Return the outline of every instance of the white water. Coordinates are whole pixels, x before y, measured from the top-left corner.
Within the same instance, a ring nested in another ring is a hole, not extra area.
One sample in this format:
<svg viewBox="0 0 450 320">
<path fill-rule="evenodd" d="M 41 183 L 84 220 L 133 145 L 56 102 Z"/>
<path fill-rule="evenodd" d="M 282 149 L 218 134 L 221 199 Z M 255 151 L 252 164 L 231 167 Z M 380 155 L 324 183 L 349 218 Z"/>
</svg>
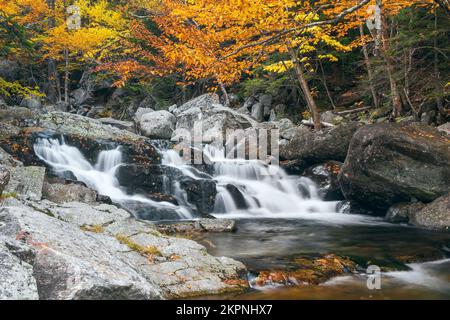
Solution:
<svg viewBox="0 0 450 320">
<path fill-rule="evenodd" d="M 267 165 L 260 161 L 255 160 L 233 159 L 226 158 L 224 151 L 207 145 L 203 151 L 205 155 L 214 164 L 214 179 L 218 182 L 214 216 L 218 218 L 268 218 L 311 219 L 336 224 L 366 224 L 383 223 L 378 219 L 366 216 L 344 214 L 337 211 L 338 202 L 330 202 L 322 201 L 319 196 L 317 187 L 309 178 L 289 176 L 280 168 Z M 204 178 L 205 174 L 185 163 L 178 153 L 172 150 L 168 150 L 163 153 L 163 164 L 178 168 L 186 175 L 196 179 Z M 245 208 L 239 208 L 239 204 L 228 189 L 226 185 L 232 185 L 238 189 L 245 203 Z"/>
<path fill-rule="evenodd" d="M 95 165 L 91 165 L 77 148 L 68 145 L 55 139 L 40 139 L 34 146 L 34 150 L 37 156 L 51 167 L 57 173 L 61 174 L 68 171 L 74 174 L 77 180 L 82 182 L 102 195 L 108 196 L 114 201 L 120 203 L 125 203 L 129 201 L 137 202 L 158 208 L 172 208 L 176 210 L 181 218 L 187 219 L 192 218 L 191 213 L 184 207 L 178 207 L 171 203 L 167 202 L 157 202 L 140 195 L 127 195 L 121 188 L 117 180 L 116 175 L 117 170 L 122 164 L 122 153 L 119 147 L 113 150 L 101 151 Z"/>
<path fill-rule="evenodd" d="M 310 219 L 335 224 L 368 224 L 381 223 L 378 219 L 366 216 L 339 213 L 337 209 L 338 202 L 325 202 L 320 199 L 316 185 L 308 178 L 289 176 L 280 168 L 267 165 L 260 161 L 239 159 L 227 159 L 223 151 L 207 146 L 204 151 L 205 155 L 212 161 L 214 169 L 213 177 L 185 163 L 178 153 L 173 150 L 163 151 L 162 164 L 174 167 L 181 171 L 184 175 L 196 179 L 216 179 L 218 193 L 216 199 L 214 216 L 229 218 L 269 218 Z M 193 219 L 191 207 L 187 200 L 187 196 L 177 181 L 167 188 L 178 201 L 179 206 L 166 202 L 157 202 L 140 195 L 130 195 L 124 192 L 118 182 L 116 175 L 117 170 L 122 164 L 122 153 L 119 147 L 115 149 L 100 152 L 97 161 L 94 165 L 90 164 L 79 150 L 55 139 L 40 139 L 34 146 L 36 155 L 50 166 L 57 173 L 72 172 L 76 179 L 83 182 L 103 195 L 108 196 L 115 202 L 124 204 L 128 201 L 138 202 L 156 208 L 169 208 L 175 210 L 181 219 Z M 234 198 L 229 188 L 235 188 Z M 236 191 L 239 195 L 236 200 Z"/>
</svg>

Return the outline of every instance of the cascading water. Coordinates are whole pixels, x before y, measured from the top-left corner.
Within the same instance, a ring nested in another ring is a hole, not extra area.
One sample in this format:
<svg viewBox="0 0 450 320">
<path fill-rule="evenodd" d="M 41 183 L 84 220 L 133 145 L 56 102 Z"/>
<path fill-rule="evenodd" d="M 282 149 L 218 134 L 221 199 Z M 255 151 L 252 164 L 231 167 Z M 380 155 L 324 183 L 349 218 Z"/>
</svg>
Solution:
<svg viewBox="0 0 450 320">
<path fill-rule="evenodd" d="M 178 207 L 171 203 L 167 202 L 157 202 L 140 195 L 127 195 L 121 188 L 117 180 L 116 175 L 117 170 L 122 164 L 122 153 L 119 147 L 112 150 L 100 151 L 96 165 L 91 165 L 77 148 L 65 144 L 64 140 L 60 141 L 56 139 L 39 139 L 34 146 L 34 151 L 39 158 L 46 163 L 58 174 L 62 174 L 65 172 L 71 172 L 77 179 L 98 192 L 103 195 L 109 196 L 113 201 L 123 205 L 125 208 L 131 202 L 149 206 L 149 208 L 166 208 L 171 209 L 178 213 L 180 218 L 185 219 L 189 219 L 193 218 L 189 210 L 184 207 Z"/>
<path fill-rule="evenodd" d="M 338 202 L 327 202 L 320 199 L 317 187 L 312 180 L 304 177 L 288 176 L 282 168 L 265 165 L 262 161 L 239 159 L 227 159 L 224 151 L 207 144 L 202 153 L 211 161 L 214 168 L 214 174 L 212 178 L 217 182 L 217 194 L 215 204 L 214 216 L 220 218 L 296 218 L 320 220 L 335 223 L 374 223 L 376 219 L 364 216 L 343 214 L 338 211 Z M 185 163 L 178 153 L 173 150 L 168 150 L 163 153 L 163 164 L 178 168 L 186 175 L 195 179 L 204 179 L 206 174 Z"/>
<path fill-rule="evenodd" d="M 224 151 L 207 145 L 202 152 L 211 160 L 214 173 L 212 176 L 199 170 L 193 166 L 185 162 L 175 150 L 162 151 L 162 165 L 173 167 L 180 171 L 183 175 L 192 179 L 214 179 L 217 183 L 217 193 L 213 215 L 217 217 L 234 218 L 295 218 L 320 220 L 335 223 L 373 223 L 375 219 L 365 216 L 341 214 L 337 209 L 338 202 L 327 202 L 320 199 L 316 185 L 308 178 L 291 176 L 287 175 L 281 168 L 269 166 L 258 160 L 230 159 L 226 158 Z M 128 195 L 121 187 L 116 177 L 117 170 L 122 164 L 122 153 L 119 147 L 115 149 L 100 152 L 96 164 L 92 166 L 77 148 L 55 139 L 39 139 L 34 147 L 36 155 L 45 162 L 58 174 L 70 171 L 76 178 L 103 195 L 109 196 L 112 200 L 133 212 L 151 210 L 160 212 L 157 219 L 173 219 L 164 212 L 175 212 L 179 219 L 194 219 L 192 207 L 185 192 L 177 181 L 173 182 L 165 187 L 167 193 L 171 193 L 177 200 L 178 206 L 168 202 L 156 202 L 142 195 Z"/>
</svg>

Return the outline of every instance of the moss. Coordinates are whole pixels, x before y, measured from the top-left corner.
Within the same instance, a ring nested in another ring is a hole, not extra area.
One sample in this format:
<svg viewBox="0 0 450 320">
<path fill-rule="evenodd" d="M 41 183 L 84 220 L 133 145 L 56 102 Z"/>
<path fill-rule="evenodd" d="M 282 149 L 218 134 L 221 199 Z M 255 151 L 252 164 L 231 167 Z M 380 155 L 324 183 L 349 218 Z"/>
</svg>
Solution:
<svg viewBox="0 0 450 320">
<path fill-rule="evenodd" d="M 104 227 L 100 225 L 84 225 L 80 227 L 80 229 L 87 232 L 98 233 L 103 233 L 104 231 Z"/>
<path fill-rule="evenodd" d="M 116 234 L 116 239 L 121 243 L 127 246 L 132 250 L 136 252 L 137 252 L 143 256 L 147 257 L 156 255 L 160 256 L 162 255 L 160 251 L 154 246 L 143 246 L 135 242 L 125 235 L 119 234 L 117 236 Z"/>
<path fill-rule="evenodd" d="M 17 198 L 18 196 L 16 192 L 10 192 L 6 193 L 2 193 L 0 196 L 0 200 L 11 198 Z"/>
</svg>

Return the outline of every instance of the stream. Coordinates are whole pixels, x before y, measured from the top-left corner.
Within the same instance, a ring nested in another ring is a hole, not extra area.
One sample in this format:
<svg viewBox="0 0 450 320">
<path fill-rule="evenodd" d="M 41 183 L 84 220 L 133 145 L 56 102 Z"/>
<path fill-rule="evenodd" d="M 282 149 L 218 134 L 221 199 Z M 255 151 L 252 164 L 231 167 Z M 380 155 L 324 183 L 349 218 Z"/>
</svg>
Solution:
<svg viewBox="0 0 450 320">
<path fill-rule="evenodd" d="M 194 239 L 207 247 L 212 255 L 231 257 L 243 262 L 248 268 L 250 278 L 263 270 L 290 270 L 296 267 L 294 262 L 295 258 L 313 258 L 325 253 L 348 257 L 360 266 L 357 273 L 333 278 L 322 284 L 313 286 L 288 286 L 254 287 L 249 292 L 237 298 L 251 299 L 450 299 L 450 291 L 450 233 L 428 231 L 406 226 L 387 223 L 381 218 L 345 213 L 341 210 L 340 201 L 322 201 L 315 183 L 307 178 L 287 175 L 281 168 L 272 168 L 261 162 L 227 158 L 222 150 L 206 147 L 203 151 L 213 163 L 214 173 L 210 175 L 199 171 L 187 163 L 173 150 L 161 150 L 163 165 L 173 167 L 192 179 L 213 179 L 217 185 L 217 193 L 213 215 L 217 218 L 233 219 L 237 221 L 237 231 L 233 233 L 206 233 Z M 170 209 L 176 212 L 180 220 L 190 220 L 198 218 L 186 199 L 185 193 L 176 182 L 165 191 L 176 198 L 179 206 L 166 202 L 156 202 L 140 194 L 130 195 L 125 193 L 115 177 L 117 168 L 123 164 L 120 147 L 113 150 L 100 151 L 96 164 L 90 164 L 77 148 L 65 144 L 63 140 L 40 139 L 34 146 L 35 154 L 57 173 L 69 171 L 80 181 L 104 195 L 108 196 L 116 203 L 126 207 L 127 202 L 137 202 L 150 210 Z M 369 290 L 366 285 L 367 279 L 365 268 L 369 265 L 377 265 L 382 269 L 381 290 Z"/>
</svg>

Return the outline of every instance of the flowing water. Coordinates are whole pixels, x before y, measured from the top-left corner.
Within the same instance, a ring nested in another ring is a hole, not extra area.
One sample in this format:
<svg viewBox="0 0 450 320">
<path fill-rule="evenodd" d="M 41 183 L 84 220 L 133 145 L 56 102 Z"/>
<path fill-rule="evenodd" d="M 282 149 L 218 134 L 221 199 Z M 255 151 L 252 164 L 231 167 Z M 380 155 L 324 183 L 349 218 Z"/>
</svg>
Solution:
<svg viewBox="0 0 450 320">
<path fill-rule="evenodd" d="M 383 272 L 382 290 L 367 290 L 366 277 L 362 270 L 359 275 L 333 279 L 322 285 L 305 288 L 287 287 L 252 291 L 241 298 L 283 298 L 287 299 L 330 298 L 356 299 L 365 298 L 450 298 L 450 261 L 444 259 L 449 253 L 450 233 L 426 231 L 410 227 L 390 224 L 380 218 L 339 212 L 340 202 L 327 202 L 320 199 L 317 187 L 311 180 L 303 177 L 290 176 L 278 167 L 269 166 L 261 162 L 226 158 L 223 151 L 206 146 L 203 152 L 212 162 L 214 175 L 206 174 L 187 163 L 173 150 L 162 151 L 162 165 L 174 167 L 192 179 L 215 179 L 218 191 L 213 215 L 218 218 L 228 218 L 237 219 L 238 231 L 234 233 L 206 234 L 202 240 L 212 254 L 232 257 L 244 262 L 251 271 L 286 269 L 294 268 L 294 258 L 331 253 L 350 257 L 362 265 L 374 264 L 400 271 Z M 122 154 L 120 148 L 100 152 L 96 164 L 90 164 L 78 149 L 57 140 L 41 139 L 34 146 L 37 156 L 44 161 L 57 173 L 69 171 L 80 181 L 104 195 L 108 196 L 116 203 L 124 205 L 130 201 L 148 205 L 149 210 L 167 208 L 175 210 L 180 219 L 194 219 L 185 191 L 176 183 L 169 189 L 178 202 L 178 206 L 164 202 L 155 202 L 142 195 L 130 195 L 124 192 L 115 177 L 117 170 L 122 163 Z M 425 261 L 438 260 L 431 263 L 404 265 L 399 257 L 417 257 Z"/>
</svg>

